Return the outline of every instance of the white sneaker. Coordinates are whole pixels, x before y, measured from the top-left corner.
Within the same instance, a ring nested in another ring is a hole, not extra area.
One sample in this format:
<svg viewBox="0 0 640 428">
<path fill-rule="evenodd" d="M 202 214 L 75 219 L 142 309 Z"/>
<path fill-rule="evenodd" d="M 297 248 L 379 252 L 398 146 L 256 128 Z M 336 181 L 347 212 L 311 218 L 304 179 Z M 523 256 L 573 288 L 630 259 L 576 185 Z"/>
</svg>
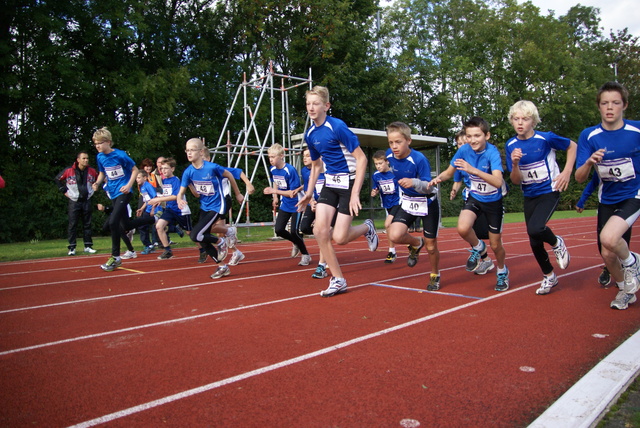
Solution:
<svg viewBox="0 0 640 428">
<path fill-rule="evenodd" d="M 557 240 L 557 245 L 553 249 L 559 268 L 564 270 L 569 266 L 570 260 L 570 255 L 565 244 L 564 240 L 560 236 L 556 236 Z"/>
<path fill-rule="evenodd" d="M 308 266 L 310 263 L 312 259 L 310 255 L 308 254 L 304 255 L 302 255 L 301 261 L 297 264 L 300 266 Z"/>
<path fill-rule="evenodd" d="M 134 251 L 126 251 L 121 257 L 121 259 L 132 259 L 137 258 L 137 253 Z"/>
<path fill-rule="evenodd" d="M 340 293 L 345 292 L 347 288 L 347 284 L 345 278 L 339 279 L 332 277 L 330 281 L 329 287 L 325 290 L 324 290 L 319 294 L 323 297 L 330 297 Z"/>
<path fill-rule="evenodd" d="M 228 227 L 228 229 L 226 233 L 227 246 L 230 248 L 234 248 L 237 242 L 237 231 L 236 227 Z"/>
<path fill-rule="evenodd" d="M 482 258 L 477 268 L 474 272 L 475 274 L 479 275 L 483 275 L 495 268 L 494 267 L 494 265 L 491 259 L 487 256 L 483 261 Z"/>
<path fill-rule="evenodd" d="M 369 251 L 373 252 L 377 250 L 378 244 L 378 236 L 373 222 L 371 219 L 367 219 L 364 223 L 368 226 L 369 230 L 365 234 L 368 244 Z"/>
<path fill-rule="evenodd" d="M 639 255 L 632 252 L 631 254 L 633 255 L 635 260 L 633 264 L 629 266 L 623 266 L 624 280 L 624 291 L 629 294 L 635 294 L 640 287 L 639 272 L 640 268 L 639 263 Z"/>
<path fill-rule="evenodd" d="M 294 245 L 292 248 L 291 253 L 291 257 L 293 258 L 297 257 L 300 253 L 300 251 L 298 247 Z"/>
<path fill-rule="evenodd" d="M 232 256 L 229 262 L 228 261 L 228 265 L 233 266 L 234 266 L 238 265 L 240 261 L 244 260 L 245 256 L 242 252 L 238 251 L 235 251 Z"/>
<path fill-rule="evenodd" d="M 219 238 L 219 243 L 218 241 L 217 248 L 218 254 L 216 262 L 219 263 L 223 261 L 226 257 L 228 253 L 228 246 L 225 238 Z"/>
<path fill-rule="evenodd" d="M 69 249 L 68 252 L 68 256 L 74 256 L 76 255 L 76 251 L 74 247 L 73 249 Z"/>
<path fill-rule="evenodd" d="M 84 250 L 85 253 L 94 254 L 97 252 L 96 250 L 90 247 L 85 247 Z"/>
<path fill-rule="evenodd" d="M 226 266 L 221 266 L 217 268 L 217 269 L 211 276 L 212 279 L 216 279 L 221 278 L 230 274 L 230 269 L 225 265 Z"/>
<path fill-rule="evenodd" d="M 615 299 L 611 302 L 610 307 L 614 309 L 623 310 L 627 309 L 629 304 L 635 303 L 637 299 L 636 295 L 631 293 L 627 293 L 625 290 L 621 289 L 617 294 Z"/>
<path fill-rule="evenodd" d="M 544 295 L 549 293 L 550 292 L 552 288 L 558 285 L 558 279 L 555 273 L 552 277 L 544 276 L 543 280 L 541 283 L 540 287 L 536 292 L 537 295 Z"/>
</svg>

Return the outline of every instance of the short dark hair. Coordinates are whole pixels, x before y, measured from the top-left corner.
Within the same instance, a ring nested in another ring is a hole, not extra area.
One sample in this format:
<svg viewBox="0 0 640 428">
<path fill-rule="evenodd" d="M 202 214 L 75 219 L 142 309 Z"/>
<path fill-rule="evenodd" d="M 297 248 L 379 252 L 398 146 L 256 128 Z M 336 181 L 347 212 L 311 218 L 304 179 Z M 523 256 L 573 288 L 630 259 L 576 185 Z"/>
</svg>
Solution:
<svg viewBox="0 0 640 428">
<path fill-rule="evenodd" d="M 153 168 L 155 165 L 153 161 L 149 158 L 144 158 L 141 163 L 142 169 L 147 166 L 149 166 Z"/>
<path fill-rule="evenodd" d="M 373 155 L 373 159 L 385 159 L 386 161 L 386 152 L 383 150 L 377 150 Z"/>
<path fill-rule="evenodd" d="M 616 92 L 620 93 L 623 102 L 625 106 L 628 104 L 628 100 L 629 94 L 627 89 L 621 84 L 615 81 L 609 81 L 602 85 L 599 90 L 597 94 L 596 101 L 597 105 L 599 105 L 601 100 L 601 96 L 603 92 Z"/>
<path fill-rule="evenodd" d="M 476 127 L 481 129 L 484 134 L 486 134 L 490 132 L 490 128 L 488 123 L 483 118 L 479 117 L 472 117 L 463 124 L 463 129 L 466 133 L 467 128 L 474 128 Z"/>
</svg>

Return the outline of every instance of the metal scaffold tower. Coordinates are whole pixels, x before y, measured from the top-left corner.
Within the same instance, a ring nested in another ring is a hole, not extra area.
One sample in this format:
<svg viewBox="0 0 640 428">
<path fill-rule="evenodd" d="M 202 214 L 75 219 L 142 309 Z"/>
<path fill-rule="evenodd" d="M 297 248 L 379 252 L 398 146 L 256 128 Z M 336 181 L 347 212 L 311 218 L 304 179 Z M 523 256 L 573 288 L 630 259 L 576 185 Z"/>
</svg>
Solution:
<svg viewBox="0 0 640 428">
<path fill-rule="evenodd" d="M 210 151 L 214 162 L 217 155 L 226 157 L 226 166 L 242 169 L 253 185 L 259 168 L 264 168 L 267 178 L 269 175 L 268 148 L 275 143 L 279 143 L 285 148 L 285 158 L 291 158 L 286 161 L 295 166 L 299 163 L 294 158 L 296 154 L 293 146 L 289 107 L 289 90 L 306 85 L 311 89 L 312 85 L 311 68 L 308 79 L 276 73 L 271 62 L 268 70 L 264 75 L 248 80 L 245 73 L 236 93 L 216 145 Z M 249 195 L 245 193 L 245 200 L 236 216 L 235 223 L 239 226 L 259 225 L 250 222 Z M 243 125 L 241 130 L 230 130 L 232 116 L 239 114 L 239 103 L 242 103 Z M 277 116 L 279 116 L 281 131 L 280 140 L 276 140 L 276 128 Z M 249 156 L 256 156 L 256 162 L 250 167 Z M 269 119 L 267 123 L 262 119 L 266 114 Z M 245 222 L 239 223 L 244 214 Z M 279 107 L 277 98 L 279 93 Z"/>
</svg>

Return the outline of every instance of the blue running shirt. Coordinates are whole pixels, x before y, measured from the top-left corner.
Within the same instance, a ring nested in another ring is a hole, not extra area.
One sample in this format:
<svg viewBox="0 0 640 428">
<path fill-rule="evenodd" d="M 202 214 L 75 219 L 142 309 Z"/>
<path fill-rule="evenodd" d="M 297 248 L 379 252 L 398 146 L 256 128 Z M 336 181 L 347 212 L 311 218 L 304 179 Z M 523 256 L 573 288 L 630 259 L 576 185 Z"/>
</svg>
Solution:
<svg viewBox="0 0 640 428">
<path fill-rule="evenodd" d="M 296 170 L 292 165 L 285 163 L 283 167 L 279 169 L 274 166 L 270 167 L 270 172 L 273 182 L 280 191 L 286 191 L 293 190 L 300 187 L 300 179 Z M 293 213 L 297 212 L 296 205 L 300 197 L 296 196 L 292 198 L 280 195 L 280 209 L 286 212 Z M 299 192 L 298 195 L 302 196 Z"/>
<path fill-rule="evenodd" d="M 557 135 L 552 132 L 545 132 L 535 131 L 534 136 L 526 140 L 520 140 L 516 136 L 506 142 L 506 163 L 508 171 L 512 171 L 513 167 L 511 157 L 512 153 L 516 148 L 520 148 L 523 154 L 520 160 L 519 167 L 522 173 L 522 180 L 521 187 L 525 197 L 537 197 L 555 191 L 553 180 L 561 173 L 556 161 L 556 150 L 566 150 L 570 145 L 571 140 Z"/>
<path fill-rule="evenodd" d="M 463 159 L 473 167 L 478 169 L 483 172 L 490 174 L 495 170 L 503 172 L 502 163 L 499 150 L 492 144 L 487 141 L 485 149 L 481 152 L 475 152 L 469 144 L 465 144 L 458 149 L 451 160 L 450 164 L 455 168 L 455 161 L 458 159 Z M 503 180 L 502 188 L 496 188 L 477 176 L 468 174 L 469 180 L 469 194 L 477 200 L 481 202 L 490 202 L 499 201 L 506 192 L 506 186 Z"/>
<path fill-rule="evenodd" d="M 311 159 L 316 162 L 321 156 L 325 166 L 325 175 L 349 174 L 353 176 L 355 174 L 356 164 L 355 158 L 352 154 L 360 145 L 357 137 L 347 126 L 342 120 L 327 115 L 325 122 L 321 126 L 317 126 L 313 123 L 307 131 L 304 138 L 310 152 Z"/>
<path fill-rule="evenodd" d="M 212 162 L 204 161 L 202 167 L 198 169 L 191 165 L 186 169 L 182 176 L 181 187 L 187 188 L 192 182 L 197 192 L 200 196 L 200 206 L 202 211 L 214 211 L 220 213 L 226 213 L 225 197 L 222 190 L 222 183 L 224 168 Z"/>
<path fill-rule="evenodd" d="M 98 170 L 105 174 L 107 181 L 105 189 L 112 200 L 121 195 L 120 188 L 126 185 L 131 178 L 132 169 L 135 165 L 134 161 L 123 151 L 119 149 L 113 149 L 109 154 L 101 153 L 97 155 Z"/>
<path fill-rule="evenodd" d="M 624 127 L 614 131 L 605 130 L 600 124 L 583 130 L 579 138 L 576 167 L 580 169 L 595 151 L 605 148 L 606 152 L 602 161 L 594 167 L 602 182 L 599 194 L 601 203 L 608 204 L 614 204 L 629 199 L 640 198 L 640 121 L 624 120 Z"/>
</svg>

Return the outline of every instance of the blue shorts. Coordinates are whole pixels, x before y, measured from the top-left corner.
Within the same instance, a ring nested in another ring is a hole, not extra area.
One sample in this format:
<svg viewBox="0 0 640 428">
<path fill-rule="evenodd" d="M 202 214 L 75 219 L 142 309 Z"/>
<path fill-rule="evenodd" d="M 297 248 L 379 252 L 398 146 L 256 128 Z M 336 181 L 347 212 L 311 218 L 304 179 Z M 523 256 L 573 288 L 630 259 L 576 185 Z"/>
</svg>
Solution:
<svg viewBox="0 0 640 428">
<path fill-rule="evenodd" d="M 182 215 L 177 213 L 171 209 L 165 209 L 160 219 L 167 221 L 169 225 L 176 224 L 180 226 L 183 230 L 188 231 L 192 231 L 191 216 L 189 215 Z"/>
</svg>

